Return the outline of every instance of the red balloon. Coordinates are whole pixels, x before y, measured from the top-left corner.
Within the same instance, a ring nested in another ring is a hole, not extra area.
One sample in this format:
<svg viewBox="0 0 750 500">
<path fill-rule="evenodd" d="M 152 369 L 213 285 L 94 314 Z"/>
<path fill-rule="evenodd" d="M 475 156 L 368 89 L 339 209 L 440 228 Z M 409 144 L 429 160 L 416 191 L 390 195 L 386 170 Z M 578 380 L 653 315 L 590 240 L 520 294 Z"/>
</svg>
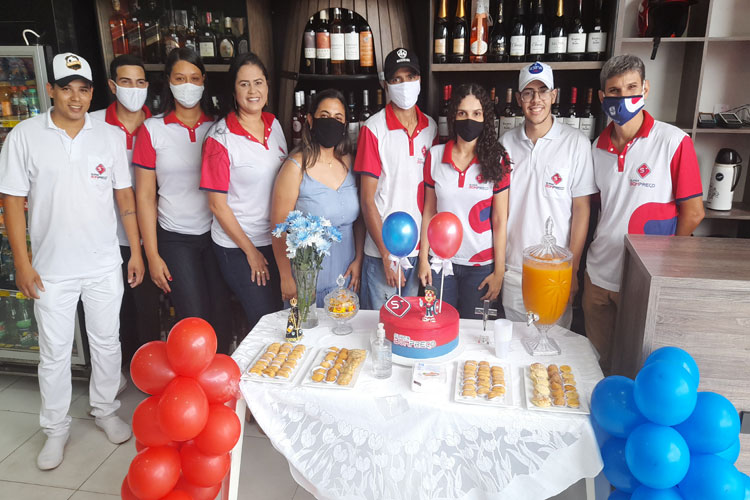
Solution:
<svg viewBox="0 0 750 500">
<path fill-rule="evenodd" d="M 163 446 L 169 444 L 171 440 L 160 427 L 158 419 L 158 405 L 160 400 L 160 396 L 151 396 L 140 403 L 135 410 L 132 419 L 132 429 L 137 441 L 136 449 L 139 443 L 142 447 Z"/>
<path fill-rule="evenodd" d="M 430 248 L 436 256 L 442 259 L 450 259 L 457 253 L 461 245 L 463 237 L 463 230 L 462 225 L 457 216 L 450 212 L 441 212 L 434 215 L 428 226 L 427 234 Z"/>
<path fill-rule="evenodd" d="M 158 422 L 161 428 L 168 437 L 175 441 L 184 441 L 195 438 L 203 429 L 208 418 L 208 411 L 209 405 L 205 394 L 198 382 L 191 378 L 185 377 L 177 377 L 167 387 L 161 397 L 158 406 Z"/>
<path fill-rule="evenodd" d="M 174 491 L 183 491 L 187 493 L 195 500 L 214 500 L 221 489 L 221 483 L 208 487 L 201 487 L 187 481 L 183 475 L 181 475 L 175 488 Z"/>
<path fill-rule="evenodd" d="M 221 455 L 230 452 L 234 447 L 239 439 L 241 432 L 241 425 L 239 419 L 234 411 L 230 408 L 222 404 L 212 404 L 209 408 L 209 414 L 207 422 L 204 428 L 199 435 L 195 437 L 194 442 L 200 452 L 207 455 Z"/>
<path fill-rule="evenodd" d="M 174 490 L 159 500 L 193 500 L 193 497 L 188 493 L 184 491 L 180 490 Z"/>
<path fill-rule="evenodd" d="M 143 451 L 147 447 L 136 438 L 135 441 L 135 447 L 137 452 Z"/>
<path fill-rule="evenodd" d="M 166 387 L 177 375 L 170 365 L 167 356 L 167 346 L 165 342 L 161 341 L 153 341 L 145 344 L 138 349 L 132 358 L 130 371 L 134 384 L 142 391 L 148 394 L 154 395 L 158 395 L 162 393 Z"/>
<path fill-rule="evenodd" d="M 206 393 L 209 403 L 223 403 L 238 397 L 239 388 L 239 384 L 241 373 L 237 364 L 231 357 L 224 354 L 216 354 L 207 368 L 197 376 L 197 380 Z"/>
<path fill-rule="evenodd" d="M 170 364 L 178 375 L 194 377 L 207 368 L 216 354 L 217 340 L 214 330 L 208 322 L 200 318 L 190 317 L 177 322 L 169 333 L 167 341 L 167 354 Z"/>
<path fill-rule="evenodd" d="M 126 476 L 123 480 L 121 487 L 121 500 L 140 500 L 131 490 L 128 484 L 128 477 Z"/>
<path fill-rule="evenodd" d="M 129 488 L 139 500 L 156 500 L 169 493 L 176 484 L 180 474 L 180 455 L 174 448 L 165 446 L 147 448 L 136 455 L 130 465 L 127 477 Z"/>
<path fill-rule="evenodd" d="M 182 472 L 186 480 L 198 486 L 205 487 L 209 487 L 220 483 L 226 475 L 229 470 L 231 462 L 230 453 L 216 456 L 206 455 L 200 452 L 194 443 L 187 443 L 181 448 L 180 452 Z"/>
</svg>

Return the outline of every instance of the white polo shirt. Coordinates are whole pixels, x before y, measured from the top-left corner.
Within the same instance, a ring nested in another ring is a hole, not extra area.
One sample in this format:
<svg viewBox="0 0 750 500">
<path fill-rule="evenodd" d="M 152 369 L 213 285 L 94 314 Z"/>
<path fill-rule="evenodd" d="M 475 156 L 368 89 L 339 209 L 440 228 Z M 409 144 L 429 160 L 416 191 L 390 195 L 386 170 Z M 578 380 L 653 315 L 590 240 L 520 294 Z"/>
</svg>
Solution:
<svg viewBox="0 0 750 500">
<path fill-rule="evenodd" d="M 402 211 L 409 213 L 414 219 L 419 228 L 421 224 L 421 216 L 424 200 L 423 169 L 426 155 L 431 147 L 436 144 L 437 128 L 435 121 L 415 107 L 418 120 L 417 126 L 411 136 L 398 119 L 389 103 L 385 108 L 369 118 L 361 128 L 354 168 L 355 172 L 377 178 L 378 182 L 374 198 L 375 204 L 383 221 L 391 212 Z M 370 256 L 380 258 L 380 252 L 368 232 L 365 244 L 365 253 Z M 418 256 L 418 246 L 409 256 Z"/>
<path fill-rule="evenodd" d="M 271 245 L 271 226 L 270 219 L 271 199 L 276 176 L 287 155 L 286 141 L 280 124 L 273 114 L 264 112 L 262 118 L 264 125 L 264 139 L 263 144 L 244 129 L 239 122 L 235 113 L 231 113 L 211 128 L 205 142 L 203 153 L 200 189 L 227 194 L 227 202 L 244 232 L 256 247 Z M 215 243 L 225 248 L 238 248 L 233 240 L 225 232 L 218 221 L 214 216 L 211 228 L 212 239 Z"/>
<path fill-rule="evenodd" d="M 101 276 L 118 267 L 122 263 L 116 232 L 114 189 L 130 188 L 131 184 L 125 145 L 112 127 L 85 115 L 85 125 L 73 139 L 53 123 L 50 110 L 44 114 L 25 120 L 16 126 L 8 136 L 0 154 L 0 192 L 13 196 L 27 196 L 32 258 L 32 265 L 43 279 L 52 282 Z"/>
<path fill-rule="evenodd" d="M 156 171 L 158 203 L 158 224 L 167 231 L 190 235 L 199 235 L 208 232 L 211 226 L 212 214 L 208 206 L 207 196 L 199 190 L 201 171 L 201 154 L 203 141 L 213 122 L 211 117 L 202 114 L 195 126 L 191 128 L 181 122 L 173 111 L 166 116 L 153 117 L 145 120 L 138 134 L 132 160 L 135 166 Z"/>
<path fill-rule="evenodd" d="M 494 261 L 492 223 L 492 208 L 493 196 L 507 189 L 510 185 L 510 175 L 505 175 L 501 181 L 496 183 L 485 182 L 481 173 L 481 166 L 475 156 L 465 171 L 458 169 L 452 159 L 454 141 L 450 140 L 445 144 L 432 147 L 426 159 L 424 170 L 424 183 L 426 187 L 434 189 L 437 201 L 437 212 L 451 212 L 460 219 L 463 229 L 463 238 L 460 248 L 451 261 L 456 264 L 468 266 L 477 266 L 489 264 Z"/>
<path fill-rule="evenodd" d="M 595 235 L 587 255 L 587 271 L 593 284 L 611 291 L 618 292 L 620 287 L 624 252 L 624 235 L 632 234 L 674 235 L 677 227 L 678 204 L 682 201 L 703 195 L 699 166 L 692 141 L 686 133 L 675 127 L 653 119 L 651 115 L 644 111 L 644 122 L 637 134 L 625 147 L 622 152 L 617 151 L 611 141 L 612 123 L 605 129 L 593 146 L 595 181 L 601 192 L 601 211 Z"/>
<path fill-rule="evenodd" d="M 91 117 L 109 124 L 115 127 L 125 144 L 131 179 L 134 179 L 134 168 L 132 162 L 133 152 L 136 136 L 140 126 L 131 134 L 126 127 L 122 124 L 117 115 L 116 110 L 117 103 L 113 102 L 111 105 L 104 109 L 88 113 Z M 117 233 L 120 246 L 129 246 L 128 238 L 116 207 L 115 208 L 117 223 Z M 151 118 L 151 111 L 144 105 L 143 109 L 146 118 Z"/>
<path fill-rule="evenodd" d="M 507 225 L 506 269 L 517 272 L 522 272 L 523 250 L 529 246 L 539 244 L 544 233 L 546 219 L 551 216 L 554 223 L 553 234 L 559 246 L 569 247 L 573 198 L 592 194 L 598 191 L 595 182 L 589 141 L 581 132 L 553 117 L 553 125 L 544 137 L 539 138 L 535 144 L 527 137 L 524 126 L 517 127 L 504 134 L 501 141 L 512 161 L 511 183 L 512 187 L 509 198 L 509 215 Z"/>
</svg>

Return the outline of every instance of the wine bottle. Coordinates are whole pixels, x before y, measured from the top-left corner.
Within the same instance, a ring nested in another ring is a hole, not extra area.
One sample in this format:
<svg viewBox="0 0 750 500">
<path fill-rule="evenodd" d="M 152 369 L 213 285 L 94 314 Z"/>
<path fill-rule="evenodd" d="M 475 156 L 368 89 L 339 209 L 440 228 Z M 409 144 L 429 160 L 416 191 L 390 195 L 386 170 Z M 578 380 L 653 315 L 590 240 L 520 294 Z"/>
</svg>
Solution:
<svg viewBox="0 0 750 500">
<path fill-rule="evenodd" d="M 126 34 L 126 27 L 127 21 L 125 16 L 121 11 L 121 4 L 120 0 L 112 0 L 113 12 L 109 20 L 109 27 L 114 57 L 121 55 L 128 54 L 128 40 Z"/>
<path fill-rule="evenodd" d="M 143 25 L 139 19 L 135 16 L 132 16 L 126 27 L 127 31 L 128 49 L 130 54 L 143 59 L 144 46 L 143 43 L 144 42 L 143 33 Z"/>
<path fill-rule="evenodd" d="M 496 93 L 496 88 L 492 87 L 490 91 L 490 101 L 492 104 L 493 111 L 494 111 L 497 100 Z M 496 113 L 493 122 L 496 131 L 499 131 L 499 118 L 497 114 Z"/>
<path fill-rule="evenodd" d="M 362 96 L 362 107 L 360 111 L 359 119 L 359 123 L 360 129 L 367 120 L 371 117 L 371 112 L 369 106 L 369 91 L 365 89 Z"/>
<path fill-rule="evenodd" d="M 555 17 L 553 18 L 552 27 L 549 34 L 549 42 L 547 60 L 555 62 L 564 61 L 567 48 L 567 31 L 565 27 L 563 0 L 557 0 L 557 7 Z"/>
<path fill-rule="evenodd" d="M 315 109 L 312 109 L 314 99 L 316 94 L 316 90 L 310 90 L 309 95 L 307 106 L 307 113 L 312 114 L 314 114 Z"/>
<path fill-rule="evenodd" d="M 216 57 L 216 37 L 211 29 L 212 21 L 212 12 L 205 12 L 205 25 L 201 27 L 200 33 L 198 37 L 198 41 L 199 53 L 204 63 L 213 63 Z"/>
<path fill-rule="evenodd" d="M 443 85 L 443 99 L 440 111 L 438 117 L 438 137 L 439 143 L 443 144 L 447 142 L 449 138 L 448 117 L 448 107 L 452 91 L 452 85 Z"/>
<path fill-rule="evenodd" d="M 348 94 L 347 113 L 347 130 L 349 139 L 355 150 L 359 134 L 360 127 L 360 123 L 356 114 L 356 104 L 354 91 L 350 91 Z"/>
<path fill-rule="evenodd" d="M 449 61 L 453 63 L 462 63 L 466 62 L 466 56 L 468 45 L 466 42 L 466 38 L 469 30 L 465 14 L 465 0 L 458 0 L 456 14 L 453 22 L 452 33 L 452 48 Z"/>
<path fill-rule="evenodd" d="M 582 0 L 578 0 L 575 14 L 571 20 L 568 32 L 567 61 L 580 61 L 584 59 L 586 48 L 586 32 L 582 22 Z"/>
<path fill-rule="evenodd" d="M 483 63 L 487 61 L 488 39 L 488 0 L 477 0 L 476 7 L 476 12 L 471 25 L 470 44 L 470 63 Z"/>
<path fill-rule="evenodd" d="M 333 20 L 330 26 L 330 42 L 331 64 L 331 74 L 338 75 L 343 75 L 345 72 L 345 38 L 342 21 L 341 8 L 333 8 Z"/>
<path fill-rule="evenodd" d="M 513 88 L 507 88 L 506 92 L 505 107 L 500 118 L 500 130 L 499 135 L 502 135 L 515 127 L 515 122 L 516 114 L 513 105 Z"/>
<path fill-rule="evenodd" d="M 546 48 L 546 38 L 547 30 L 546 30 L 544 13 L 543 0 L 536 0 L 536 5 L 534 11 L 534 21 L 529 31 L 529 53 L 526 57 L 526 61 L 539 61 L 543 60 Z"/>
<path fill-rule="evenodd" d="M 438 64 L 442 64 L 446 62 L 446 47 L 448 36 L 447 0 L 440 0 L 439 8 L 437 16 L 435 20 L 433 38 L 433 63 Z"/>
<path fill-rule="evenodd" d="M 524 62 L 527 50 L 527 42 L 528 40 L 525 22 L 525 7 L 524 9 L 525 0 L 518 0 L 516 8 L 515 16 L 513 20 L 510 39 L 510 62 Z"/>
<path fill-rule="evenodd" d="M 587 42 L 586 59 L 594 61 L 599 60 L 603 60 L 607 44 L 607 34 L 604 30 L 601 11 L 602 11 L 602 0 L 595 0 L 595 9 L 591 27 L 589 28 L 587 36 Z"/>
<path fill-rule="evenodd" d="M 382 109 L 384 108 L 383 99 L 383 90 L 381 89 L 377 89 L 376 98 L 376 112 L 378 112 Z"/>
<path fill-rule="evenodd" d="M 570 106 L 566 115 L 564 119 L 564 123 L 576 129 L 580 128 L 580 117 L 579 117 L 576 109 L 577 105 L 577 88 L 572 86 L 571 91 L 571 95 Z"/>
<path fill-rule="evenodd" d="M 304 95 L 304 91 L 297 91 L 294 95 L 294 106 L 292 114 L 292 142 L 294 147 L 298 146 L 301 141 L 304 116 L 302 109 L 303 104 L 302 99 Z"/>
<path fill-rule="evenodd" d="M 507 61 L 507 45 L 506 30 L 507 28 L 503 20 L 503 1 L 499 1 L 498 6 L 497 17 L 493 25 L 491 32 L 488 58 L 490 63 L 501 63 Z"/>
<path fill-rule="evenodd" d="M 561 91 L 560 87 L 555 89 L 556 93 L 556 97 L 554 102 L 552 105 L 551 110 L 551 114 L 557 118 L 561 117 L 560 112 L 560 105 Z"/>
<path fill-rule="evenodd" d="M 197 40 L 198 30 L 198 24 L 197 7 L 193 5 L 191 16 L 188 22 L 188 26 L 185 37 L 185 46 L 197 52 L 198 52 L 198 44 Z"/>
<path fill-rule="evenodd" d="M 311 17 L 305 29 L 303 37 L 303 72 L 307 74 L 315 74 L 316 58 L 316 41 L 315 22 L 314 17 Z"/>
<path fill-rule="evenodd" d="M 165 12 L 164 23 L 165 30 L 162 35 L 164 46 L 164 51 L 163 58 L 166 59 L 171 51 L 180 47 L 180 41 L 175 18 L 175 11 L 172 9 Z"/>
<path fill-rule="evenodd" d="M 371 29 L 365 20 L 359 28 L 359 47 L 360 53 L 359 57 L 360 73 L 367 74 L 375 73 L 374 54 L 374 47 L 373 34 Z"/>
<path fill-rule="evenodd" d="M 595 138 L 596 127 L 595 122 L 595 118 L 592 112 L 593 88 L 588 88 L 587 90 L 585 107 L 580 119 L 580 129 L 587 137 L 592 142 Z"/>
<path fill-rule="evenodd" d="M 353 75 L 358 73 L 359 69 L 359 60 L 360 54 L 359 39 L 359 35 L 355 21 L 354 11 L 348 10 L 348 21 L 344 26 L 345 60 L 345 64 L 346 74 Z"/>
<path fill-rule="evenodd" d="M 232 30 L 231 17 L 224 17 L 224 23 L 225 29 L 224 33 L 219 40 L 217 44 L 220 58 L 223 63 L 231 63 L 234 58 L 236 50 L 236 42 Z"/>
<path fill-rule="evenodd" d="M 316 29 L 316 74 L 327 75 L 331 72 L 331 42 L 328 19 L 328 10 L 322 9 L 319 15 L 320 20 Z"/>
</svg>

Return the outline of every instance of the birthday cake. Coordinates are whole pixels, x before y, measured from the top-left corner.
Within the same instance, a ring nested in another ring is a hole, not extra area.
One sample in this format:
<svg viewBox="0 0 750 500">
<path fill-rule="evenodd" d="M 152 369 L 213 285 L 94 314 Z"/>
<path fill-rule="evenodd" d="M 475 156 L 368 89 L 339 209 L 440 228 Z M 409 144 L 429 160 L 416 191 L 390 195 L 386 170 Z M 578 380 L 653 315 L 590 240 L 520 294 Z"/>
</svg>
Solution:
<svg viewBox="0 0 750 500">
<path fill-rule="evenodd" d="M 459 315 L 456 309 L 448 303 L 443 303 L 440 312 L 436 311 L 432 316 L 426 314 L 423 297 L 404 297 L 394 296 L 380 309 L 380 320 L 384 325 L 386 336 L 392 343 L 392 354 L 406 358 L 419 359 L 427 359 L 439 357 L 447 354 L 458 347 Z M 438 309 L 440 303 L 436 302 Z"/>
</svg>

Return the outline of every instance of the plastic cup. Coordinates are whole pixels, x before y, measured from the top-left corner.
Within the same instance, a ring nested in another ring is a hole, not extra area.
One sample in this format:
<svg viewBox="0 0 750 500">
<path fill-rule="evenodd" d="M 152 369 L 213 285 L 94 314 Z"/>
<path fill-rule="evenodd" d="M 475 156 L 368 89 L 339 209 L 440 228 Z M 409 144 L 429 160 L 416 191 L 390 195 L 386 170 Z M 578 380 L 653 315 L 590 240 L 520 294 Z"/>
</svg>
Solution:
<svg viewBox="0 0 750 500">
<path fill-rule="evenodd" d="M 494 321 L 495 354 L 500 359 L 507 358 L 510 352 L 510 346 L 512 338 L 512 321 L 505 319 L 499 319 Z"/>
</svg>

